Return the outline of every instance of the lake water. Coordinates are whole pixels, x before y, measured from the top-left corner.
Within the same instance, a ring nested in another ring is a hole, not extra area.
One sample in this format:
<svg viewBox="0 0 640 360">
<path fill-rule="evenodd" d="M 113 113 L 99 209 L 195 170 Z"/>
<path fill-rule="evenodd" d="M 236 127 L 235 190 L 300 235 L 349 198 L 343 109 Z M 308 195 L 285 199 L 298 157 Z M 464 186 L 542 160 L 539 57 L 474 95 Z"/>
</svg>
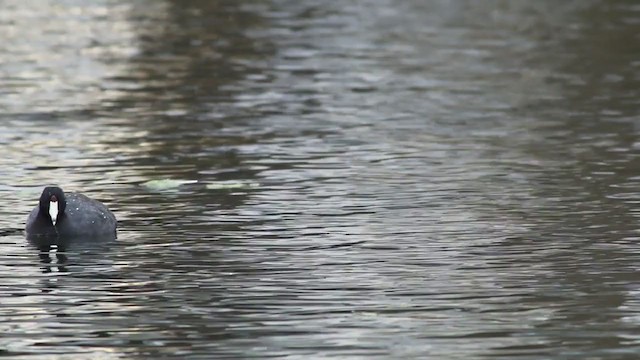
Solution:
<svg viewBox="0 0 640 360">
<path fill-rule="evenodd" d="M 20 359 L 264 359 L 637 359 L 640 348 L 640 7 L 635 1 L 486 1 L 352 0 L 154 1 L 3 0 L 0 15 L 0 240 L 0 355 Z M 111 243 L 86 243 L 70 249 L 66 259 L 41 258 L 19 233 L 43 186 L 50 184 L 81 192 L 107 203 L 119 219 L 119 240 Z"/>
</svg>

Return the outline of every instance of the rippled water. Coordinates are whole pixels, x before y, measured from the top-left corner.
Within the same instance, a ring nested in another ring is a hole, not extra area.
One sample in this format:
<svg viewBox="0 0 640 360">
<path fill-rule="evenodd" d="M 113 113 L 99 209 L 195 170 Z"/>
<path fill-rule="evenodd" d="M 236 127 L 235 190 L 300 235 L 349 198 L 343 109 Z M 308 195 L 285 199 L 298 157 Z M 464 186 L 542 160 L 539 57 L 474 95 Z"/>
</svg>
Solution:
<svg viewBox="0 0 640 360">
<path fill-rule="evenodd" d="M 639 231 L 640 160 L 640 7 L 632 1 L 406 1 L 374 0 L 336 1 L 118 1 L 40 0 L 36 2 L 4 1 L 0 19 L 0 195 L 3 199 L 0 209 L 0 355 L 26 359 L 191 358 L 281 358 L 596 359 L 635 359 L 640 349 Z M 18 233 L 44 184 L 82 191 L 107 203 L 121 221 L 118 242 L 75 246 L 62 258 L 41 259 Z M 171 187 L 168 180 L 192 181 Z"/>
</svg>

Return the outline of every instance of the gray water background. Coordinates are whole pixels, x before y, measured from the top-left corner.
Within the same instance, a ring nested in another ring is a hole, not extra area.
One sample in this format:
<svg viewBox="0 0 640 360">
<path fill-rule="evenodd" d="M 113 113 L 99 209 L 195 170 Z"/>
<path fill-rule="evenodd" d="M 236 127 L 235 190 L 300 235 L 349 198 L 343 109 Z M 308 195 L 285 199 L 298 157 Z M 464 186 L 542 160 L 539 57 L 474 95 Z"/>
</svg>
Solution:
<svg viewBox="0 0 640 360">
<path fill-rule="evenodd" d="M 361 359 L 637 359 L 640 351 L 639 215 L 640 189 L 640 6 L 634 1 L 539 1 L 297 0 L 232 1 L 12 0 L 0 2 L 0 228 L 7 232 L 0 240 L 0 355 L 18 359 L 208 359 L 212 358 Z M 72 248 L 65 263 L 43 262 L 16 230 L 22 227 L 43 186 L 55 183 L 106 202 L 121 221 L 118 242 Z M 177 186 L 154 186 L 170 180 L 198 181 Z"/>
</svg>

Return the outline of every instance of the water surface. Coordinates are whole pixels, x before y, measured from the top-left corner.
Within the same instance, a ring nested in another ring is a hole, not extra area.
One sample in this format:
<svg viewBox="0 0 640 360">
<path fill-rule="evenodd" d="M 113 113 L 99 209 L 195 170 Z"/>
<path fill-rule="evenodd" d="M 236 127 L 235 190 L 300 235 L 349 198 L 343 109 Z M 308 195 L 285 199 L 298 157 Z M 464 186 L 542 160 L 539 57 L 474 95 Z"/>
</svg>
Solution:
<svg viewBox="0 0 640 360">
<path fill-rule="evenodd" d="M 0 14 L 0 144 L 4 152 L 0 162 L 0 227 L 6 231 L 0 239 L 0 354 L 24 359 L 131 358 L 263 358 L 634 359 L 639 350 L 640 291 L 638 280 L 639 129 L 640 9 L 634 2 L 416 1 L 359 0 L 353 1 L 119 1 L 40 1 L 36 4 L 6 1 Z M 43 186 L 54 182 L 69 191 L 80 190 L 108 204 L 120 220 L 119 241 L 74 247 L 61 261 L 53 254 L 44 262 L 15 229 L 21 229 Z M 148 182 L 167 185 L 166 180 L 191 180 L 177 187 L 144 186 Z"/>
</svg>

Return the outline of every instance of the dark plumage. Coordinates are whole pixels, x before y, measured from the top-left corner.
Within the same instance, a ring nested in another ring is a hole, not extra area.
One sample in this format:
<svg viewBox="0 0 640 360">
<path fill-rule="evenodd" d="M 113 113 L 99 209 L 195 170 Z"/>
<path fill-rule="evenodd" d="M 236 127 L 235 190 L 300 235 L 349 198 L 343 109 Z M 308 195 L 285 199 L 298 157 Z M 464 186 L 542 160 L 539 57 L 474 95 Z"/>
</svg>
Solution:
<svg viewBox="0 0 640 360">
<path fill-rule="evenodd" d="M 39 244 L 59 244 L 59 240 L 75 238 L 84 238 L 89 241 L 93 238 L 103 238 L 110 237 L 115 239 L 116 235 L 117 220 L 111 211 L 103 204 L 84 195 L 77 193 L 65 193 L 60 187 L 46 187 L 43 191 L 39 201 L 39 205 L 32 210 L 27 219 L 26 226 L 27 239 L 34 240 Z"/>
</svg>

